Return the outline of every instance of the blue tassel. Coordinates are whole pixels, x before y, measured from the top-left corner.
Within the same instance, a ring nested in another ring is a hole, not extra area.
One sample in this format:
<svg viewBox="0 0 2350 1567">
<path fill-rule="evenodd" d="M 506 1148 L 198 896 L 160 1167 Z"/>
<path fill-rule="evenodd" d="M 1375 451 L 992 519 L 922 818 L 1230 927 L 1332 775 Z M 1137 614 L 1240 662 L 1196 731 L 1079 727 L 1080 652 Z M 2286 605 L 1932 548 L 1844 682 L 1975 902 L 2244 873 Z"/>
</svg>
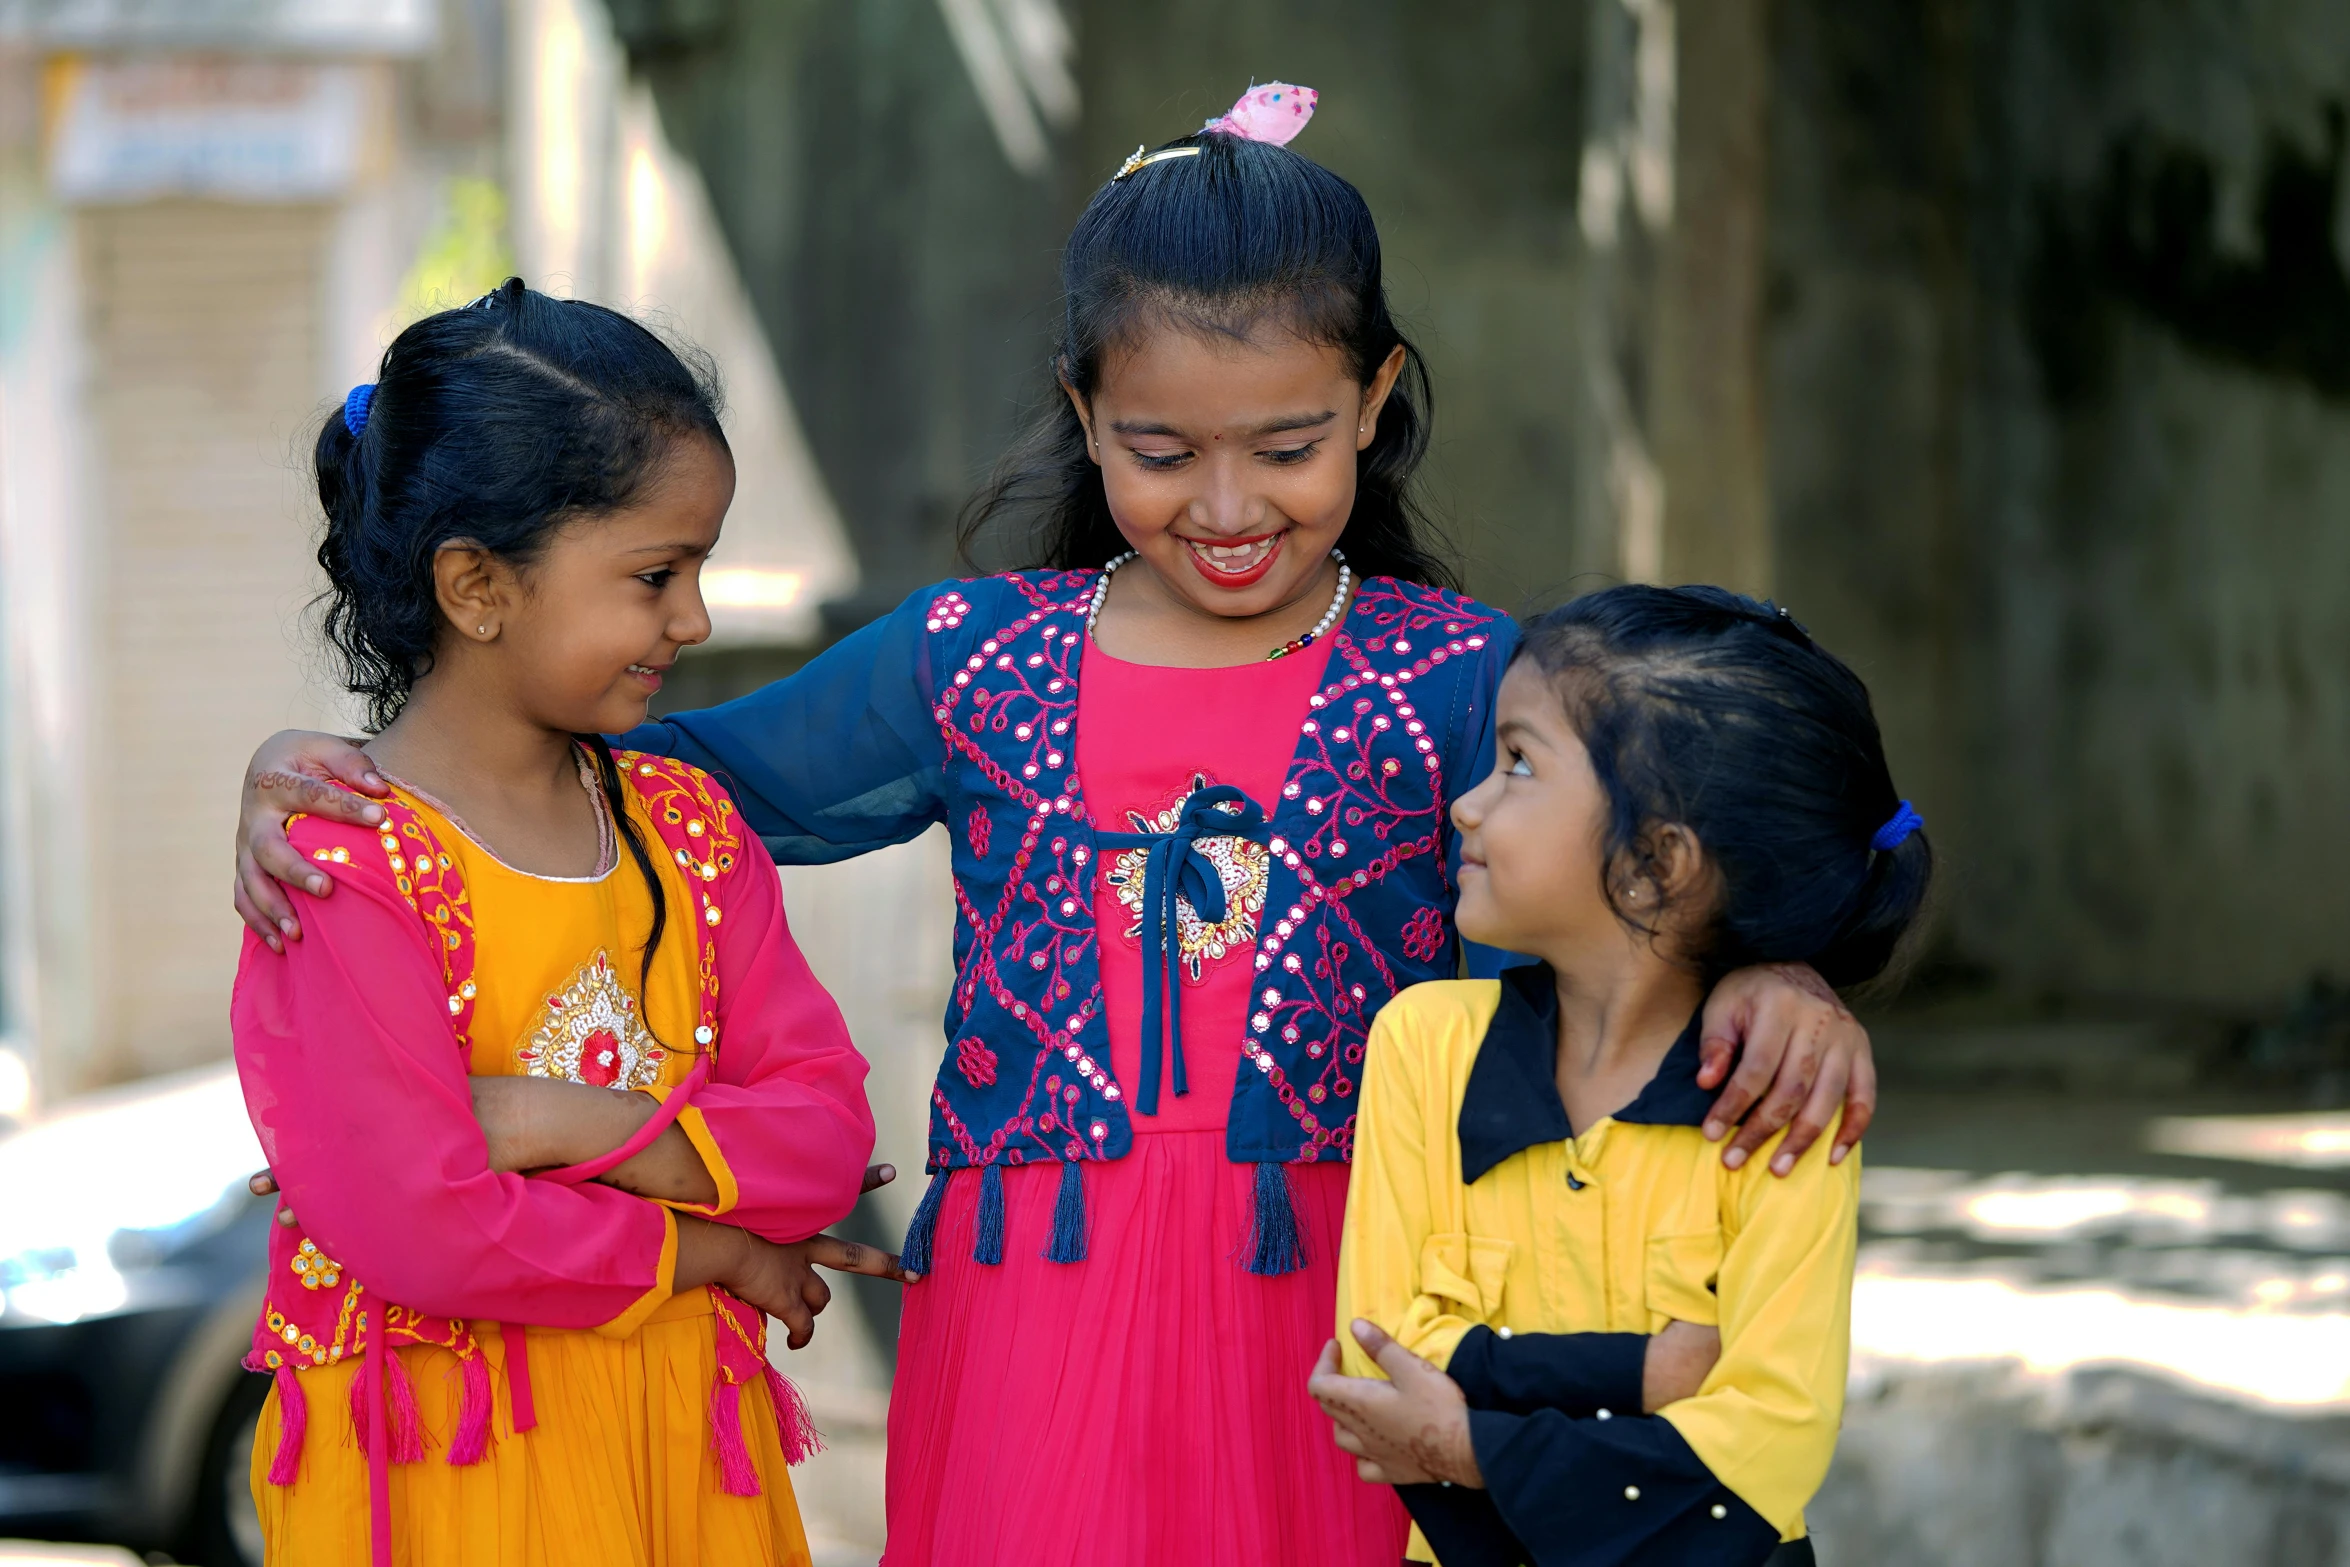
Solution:
<svg viewBox="0 0 2350 1567">
<path fill-rule="evenodd" d="M 913 1217 L 902 1247 L 901 1263 L 906 1272 L 924 1277 L 931 1271 L 936 1227 L 950 1170 L 942 1166 L 933 1174 Z"/>
<path fill-rule="evenodd" d="M 1083 1171 L 1081 1162 L 1074 1160 L 1063 1161 L 1060 1187 L 1054 1211 L 1052 1233 L 1043 1257 L 1057 1263 L 1070 1263 L 1084 1260 L 1086 1253 L 1086 1226 Z"/>
<path fill-rule="evenodd" d="M 1277 1276 L 1304 1268 L 1306 1257 L 1285 1165 L 1263 1161 L 1256 1166 L 1252 1254 L 1245 1270 L 1258 1276 Z"/>
<path fill-rule="evenodd" d="M 990 1163 L 984 1167 L 976 1221 L 976 1235 L 973 1257 L 977 1263 L 996 1266 L 1002 1262 L 1005 1219 L 1005 1203 L 1001 1165 Z"/>
</svg>

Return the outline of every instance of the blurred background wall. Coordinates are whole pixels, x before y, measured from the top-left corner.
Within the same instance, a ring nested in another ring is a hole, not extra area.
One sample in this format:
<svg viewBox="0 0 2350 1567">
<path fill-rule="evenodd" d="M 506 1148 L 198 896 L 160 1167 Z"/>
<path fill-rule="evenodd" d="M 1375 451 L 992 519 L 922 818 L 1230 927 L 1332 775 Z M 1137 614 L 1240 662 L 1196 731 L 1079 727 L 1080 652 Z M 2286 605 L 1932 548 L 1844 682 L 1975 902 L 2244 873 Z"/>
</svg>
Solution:
<svg viewBox="0 0 2350 1567">
<path fill-rule="evenodd" d="M 255 736 L 288 724 L 353 729 L 314 633 L 316 510 L 306 471 L 316 429 L 408 320 L 473 298 L 514 269 L 556 292 L 610 300 L 709 352 L 726 387 L 743 491 L 710 589 L 717 647 L 804 643 L 820 631 L 819 605 L 855 594 L 857 564 L 697 174 L 671 147 L 597 5 L 570 0 L 189 4 L 0 5 L 0 608 L 7 628 L 5 772 L 0 774 L 8 1051 L 0 1052 L 1 1109 L 222 1057 L 238 929 L 224 903 L 220 829 Z"/>
<path fill-rule="evenodd" d="M 1433 364 L 1442 412 L 1428 482 L 1479 593 L 1516 609 L 1615 578 L 1712 579 L 1781 598 L 1872 681 L 1909 786 L 1951 854 L 1947 899 L 1922 994 L 1968 1005 L 2241 1022 L 2326 994 L 2350 920 L 2349 539 L 2333 522 L 2350 486 L 2350 295 L 2341 12 L 2282 0 L 2251 23 L 2218 6 L 1744 3 L 1116 3 L 1064 0 L 407 0 L 388 6 L 5 4 L 5 120 L 12 851 L 11 1017 L 65 1087 L 217 1054 L 227 926 L 211 833 L 250 735 L 334 710 L 298 618 L 313 583 L 302 464 L 310 424 L 402 322 L 513 265 L 537 282 L 641 309 L 717 353 L 751 438 L 722 650 L 681 681 L 681 699 L 741 688 L 954 567 L 954 514 L 1048 388 L 1056 243 L 1123 151 L 1194 126 L 1255 76 L 1311 80 L 1325 105 L 1303 148 L 1359 182 L 1383 222 L 1393 294 Z"/>
</svg>

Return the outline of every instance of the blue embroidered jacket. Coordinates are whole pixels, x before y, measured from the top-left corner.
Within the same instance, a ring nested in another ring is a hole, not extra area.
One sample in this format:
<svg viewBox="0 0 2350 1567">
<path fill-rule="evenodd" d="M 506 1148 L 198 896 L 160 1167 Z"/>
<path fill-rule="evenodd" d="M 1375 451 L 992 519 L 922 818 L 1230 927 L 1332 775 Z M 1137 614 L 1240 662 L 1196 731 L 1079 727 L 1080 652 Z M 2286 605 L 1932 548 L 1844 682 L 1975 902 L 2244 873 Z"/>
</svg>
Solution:
<svg viewBox="0 0 2350 1567">
<path fill-rule="evenodd" d="M 1132 1145 L 1128 1086 L 1110 1078 L 1092 893 L 1103 834 L 1125 825 L 1093 821 L 1076 767 L 1076 726 L 1088 607 L 1099 572 L 1019 573 L 938 584 L 830 649 L 798 674 L 717 709 L 674 716 L 623 737 L 630 747 L 679 757 L 720 775 L 778 862 L 823 863 L 913 838 L 935 821 L 950 827 L 958 912 L 947 1053 L 933 1091 L 928 1166 L 932 1171 L 1063 1160 L 1068 1191 L 1082 1162 L 1122 1157 Z M 1450 803 L 1492 766 L 1493 696 L 1517 633 L 1506 615 L 1455 593 L 1370 577 L 1335 630 L 1303 656 L 1327 659 L 1277 801 L 1264 801 L 1270 880 L 1254 964 L 1261 978 L 1228 1119 L 1228 1157 L 1261 1165 L 1350 1158 L 1356 1092 L 1370 1018 L 1403 986 L 1459 973 Z M 1472 969 L 1492 973 L 1501 955 L 1472 952 Z"/>
</svg>

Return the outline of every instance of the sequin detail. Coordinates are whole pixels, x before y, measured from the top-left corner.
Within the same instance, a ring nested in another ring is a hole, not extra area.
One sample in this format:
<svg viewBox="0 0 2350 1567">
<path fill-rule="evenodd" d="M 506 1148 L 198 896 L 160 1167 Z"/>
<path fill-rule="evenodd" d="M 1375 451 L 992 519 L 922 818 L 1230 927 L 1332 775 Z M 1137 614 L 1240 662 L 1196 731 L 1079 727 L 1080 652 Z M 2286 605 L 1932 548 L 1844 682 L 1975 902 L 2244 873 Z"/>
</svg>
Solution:
<svg viewBox="0 0 2350 1567">
<path fill-rule="evenodd" d="M 625 1091 L 657 1084 L 669 1055 L 643 1023 L 637 1003 L 600 948 L 561 991 L 546 996 L 541 1005 L 534 1029 L 516 1054 L 524 1075 L 559 1079 Z"/>
<path fill-rule="evenodd" d="M 1265 845 L 1239 837 L 1199 838 L 1196 849 L 1215 866 L 1226 895 L 1227 916 L 1222 922 L 1208 923 L 1180 893 L 1177 899 L 1176 922 L 1183 973 L 1188 983 L 1201 984 L 1210 964 L 1250 951 L 1256 939 L 1268 889 L 1270 854 Z M 1104 879 L 1133 921 L 1122 933 L 1129 942 L 1139 942 L 1143 927 L 1144 877 L 1148 849 L 1136 848 L 1117 853 L 1104 862 Z M 1154 816 L 1131 811 L 1126 814 L 1132 831 L 1162 835 L 1177 830 L 1190 795 L 1211 785 L 1206 773 L 1195 773 L 1189 786 Z"/>
</svg>

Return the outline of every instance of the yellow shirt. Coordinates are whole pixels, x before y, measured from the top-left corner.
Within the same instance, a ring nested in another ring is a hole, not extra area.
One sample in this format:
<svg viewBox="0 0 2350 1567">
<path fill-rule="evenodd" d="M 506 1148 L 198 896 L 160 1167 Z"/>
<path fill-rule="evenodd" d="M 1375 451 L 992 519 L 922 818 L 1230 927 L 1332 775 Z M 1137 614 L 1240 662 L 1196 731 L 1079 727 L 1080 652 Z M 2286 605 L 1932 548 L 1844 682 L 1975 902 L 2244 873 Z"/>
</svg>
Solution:
<svg viewBox="0 0 2350 1567">
<path fill-rule="evenodd" d="M 1806 1156 L 1785 1179 L 1767 1173 L 1773 1143 L 1731 1172 L 1699 1129 L 1710 1095 L 1696 1087 L 1696 1020 L 1640 1095 L 1622 1110 L 1573 1135 L 1555 1085 L 1555 983 L 1546 965 L 1491 980 L 1432 982 L 1407 989 L 1382 1011 L 1371 1031 L 1340 1270 L 1339 1335 L 1350 1375 L 1378 1375 L 1344 1325 L 1363 1316 L 1439 1366 L 1449 1366 L 1465 1335 L 1656 1333 L 1673 1319 L 1720 1327 L 1722 1356 L 1699 1393 L 1659 1412 L 1707 1472 L 1786 1540 L 1803 1535 L 1802 1508 L 1826 1475 L 1840 1423 L 1847 1363 L 1860 1160 Z M 1665 1501 L 1659 1485 L 1640 1486 L 1638 1428 L 1679 1450 L 1633 1407 L 1550 1428 L 1571 1455 L 1575 1439 L 1605 1440 L 1589 1457 L 1607 1487 L 1591 1503 L 1621 1509 L 1634 1530 Z M 1537 1521 L 1513 1504 L 1488 1468 L 1495 1502 L 1522 1537 Z M 1503 1418 L 1473 1413 L 1482 1467 Z M 1719 1500 L 1697 1507 L 1693 1519 L 1722 1519 Z"/>
</svg>

